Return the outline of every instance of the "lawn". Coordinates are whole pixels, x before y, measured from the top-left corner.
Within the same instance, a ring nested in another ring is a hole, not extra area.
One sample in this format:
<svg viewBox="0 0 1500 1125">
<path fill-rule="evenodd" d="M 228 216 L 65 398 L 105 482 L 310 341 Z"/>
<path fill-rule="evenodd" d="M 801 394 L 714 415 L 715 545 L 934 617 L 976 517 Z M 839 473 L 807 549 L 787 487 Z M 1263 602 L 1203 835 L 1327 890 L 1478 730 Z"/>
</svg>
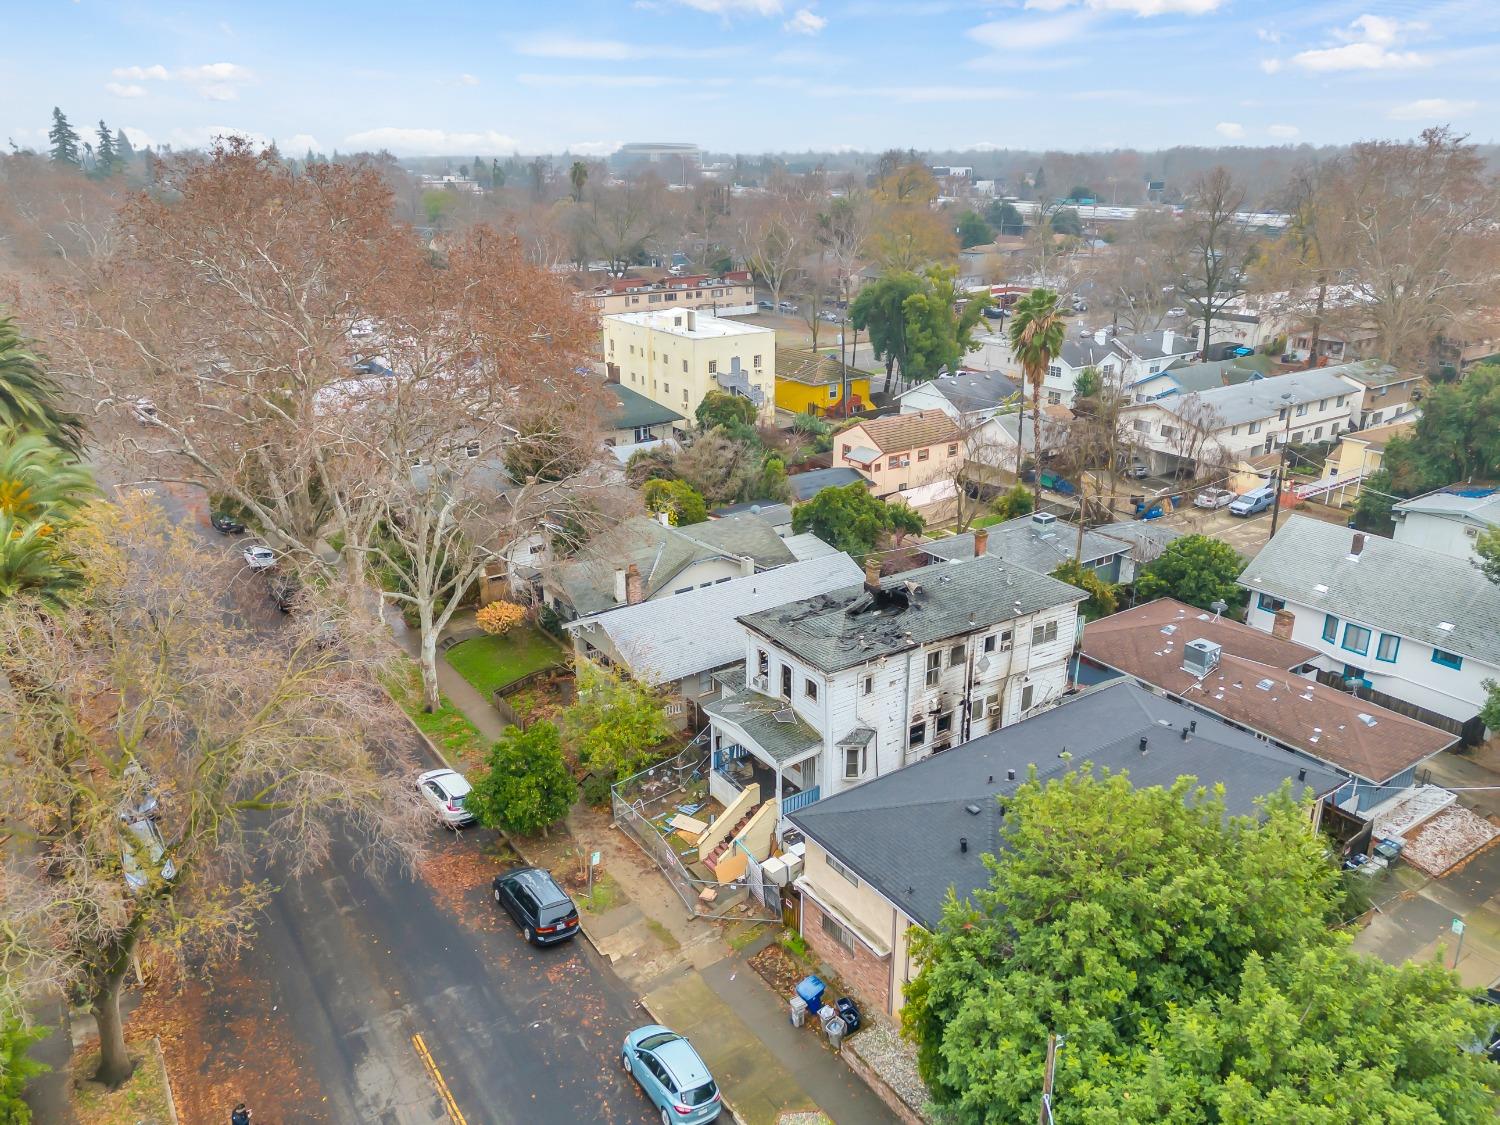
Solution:
<svg viewBox="0 0 1500 1125">
<path fill-rule="evenodd" d="M 441 747 L 450 762 L 459 768 L 473 767 L 481 763 L 487 747 L 480 733 L 466 717 L 443 695 L 438 712 L 428 713 L 423 706 L 420 672 L 415 662 L 403 659 L 399 669 L 386 684 L 392 696 L 428 738 Z"/>
<path fill-rule="evenodd" d="M 171 1121 L 161 1053 L 154 1041 L 137 1039 L 127 1043 L 129 1053 L 140 1060 L 135 1073 L 119 1090 L 111 1091 L 86 1079 L 98 1065 L 98 1049 L 78 1053 L 71 1062 L 74 1081 L 72 1091 L 74 1111 L 81 1125 L 167 1125 Z"/>
<path fill-rule="evenodd" d="M 549 636 L 536 627 L 517 628 L 504 636 L 479 636 L 455 645 L 447 651 L 446 658 L 456 671 L 487 698 L 495 691 L 512 683 L 533 672 L 564 663 L 564 655 L 560 646 Z"/>
</svg>

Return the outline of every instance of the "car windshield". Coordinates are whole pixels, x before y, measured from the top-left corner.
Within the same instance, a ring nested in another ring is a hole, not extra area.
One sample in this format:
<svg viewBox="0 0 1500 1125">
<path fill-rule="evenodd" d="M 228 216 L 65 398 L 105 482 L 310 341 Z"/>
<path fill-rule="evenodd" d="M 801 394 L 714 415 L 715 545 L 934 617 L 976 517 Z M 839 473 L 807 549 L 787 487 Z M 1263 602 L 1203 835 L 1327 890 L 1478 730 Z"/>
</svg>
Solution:
<svg viewBox="0 0 1500 1125">
<path fill-rule="evenodd" d="M 658 1032 L 643 1039 L 637 1044 L 638 1048 L 645 1050 L 653 1050 L 663 1045 L 674 1041 L 680 1037 L 673 1032 Z"/>
<path fill-rule="evenodd" d="M 701 1106 L 712 1100 L 718 1090 L 712 1080 L 698 1087 L 687 1091 L 681 1095 L 684 1103 L 691 1107 Z"/>
</svg>

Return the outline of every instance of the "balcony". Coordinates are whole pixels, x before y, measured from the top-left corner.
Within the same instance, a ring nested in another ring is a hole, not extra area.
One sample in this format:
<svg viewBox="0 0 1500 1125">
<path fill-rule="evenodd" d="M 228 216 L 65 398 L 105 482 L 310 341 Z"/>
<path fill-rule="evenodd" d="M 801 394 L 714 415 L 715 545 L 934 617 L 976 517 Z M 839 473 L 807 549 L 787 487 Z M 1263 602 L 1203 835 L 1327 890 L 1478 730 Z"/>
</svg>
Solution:
<svg viewBox="0 0 1500 1125">
<path fill-rule="evenodd" d="M 777 773 L 754 757 L 744 746 L 726 743 L 715 752 L 709 787 L 711 796 L 726 806 L 733 800 L 734 796 L 752 782 L 758 785 L 762 796 L 769 799 L 777 794 Z M 780 811 L 783 816 L 820 800 L 820 787 L 816 785 L 803 789 L 783 775 L 780 782 L 781 802 Z"/>
</svg>

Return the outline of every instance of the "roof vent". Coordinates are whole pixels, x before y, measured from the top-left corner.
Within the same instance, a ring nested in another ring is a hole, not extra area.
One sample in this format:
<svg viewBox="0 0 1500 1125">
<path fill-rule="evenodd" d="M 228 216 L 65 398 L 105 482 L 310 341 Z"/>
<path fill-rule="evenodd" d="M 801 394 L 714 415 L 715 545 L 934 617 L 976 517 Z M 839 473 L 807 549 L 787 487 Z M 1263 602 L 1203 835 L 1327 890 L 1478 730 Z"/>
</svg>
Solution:
<svg viewBox="0 0 1500 1125">
<path fill-rule="evenodd" d="M 1141 736 L 1139 740 L 1139 750 L 1143 755 L 1147 753 L 1149 740 L 1147 736 Z"/>
<path fill-rule="evenodd" d="M 1183 727 L 1180 732 L 1181 741 L 1187 741 L 1189 737 L 1189 732 L 1187 728 Z"/>
<path fill-rule="evenodd" d="M 968 853 L 968 842 L 967 837 L 961 837 L 959 842 L 960 852 L 963 853 Z"/>
<path fill-rule="evenodd" d="M 1298 781 L 1306 781 L 1306 768 L 1299 768 L 1297 778 Z"/>
<path fill-rule="evenodd" d="M 975 816 L 979 815 L 981 811 L 979 804 L 970 804 L 965 807 L 965 811 L 969 814 Z"/>
<path fill-rule="evenodd" d="M 773 718 L 777 723 L 790 724 L 795 722 L 795 716 L 792 708 L 781 708 L 773 713 Z"/>
<path fill-rule="evenodd" d="M 1017 774 L 1015 769 L 1007 769 L 1006 776 L 1008 781 L 1015 781 Z"/>
<path fill-rule="evenodd" d="M 1055 514 L 1047 512 L 1034 512 L 1031 517 L 1031 522 L 1036 525 L 1047 527 L 1056 523 L 1058 518 Z"/>
</svg>

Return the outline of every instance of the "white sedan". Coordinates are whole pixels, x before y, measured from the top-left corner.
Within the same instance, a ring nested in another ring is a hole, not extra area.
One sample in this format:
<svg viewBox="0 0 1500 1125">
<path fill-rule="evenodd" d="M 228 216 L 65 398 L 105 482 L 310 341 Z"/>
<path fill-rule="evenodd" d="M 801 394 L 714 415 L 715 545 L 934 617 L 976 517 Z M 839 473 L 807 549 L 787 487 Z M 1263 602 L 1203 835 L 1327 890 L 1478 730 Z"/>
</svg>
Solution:
<svg viewBox="0 0 1500 1125">
<path fill-rule="evenodd" d="M 1188 314 L 1186 308 L 1179 306 L 1175 306 L 1167 310 L 1166 316 L 1170 318 L 1179 318 L 1184 317 Z"/>
<path fill-rule="evenodd" d="M 1234 501 L 1236 494 L 1230 490 L 1211 488 L 1198 493 L 1195 497 L 1194 504 L 1198 508 L 1215 509 L 1225 508 Z"/>
<path fill-rule="evenodd" d="M 420 774 L 417 779 L 417 788 L 443 826 L 455 829 L 473 823 L 475 817 L 464 808 L 465 799 L 471 790 L 470 784 L 462 774 L 450 769 L 435 769 Z"/>
<path fill-rule="evenodd" d="M 252 545 L 244 548 L 242 552 L 243 557 L 248 567 L 254 570 L 263 570 L 273 568 L 276 564 L 276 556 L 269 548 L 262 545 Z"/>
</svg>

